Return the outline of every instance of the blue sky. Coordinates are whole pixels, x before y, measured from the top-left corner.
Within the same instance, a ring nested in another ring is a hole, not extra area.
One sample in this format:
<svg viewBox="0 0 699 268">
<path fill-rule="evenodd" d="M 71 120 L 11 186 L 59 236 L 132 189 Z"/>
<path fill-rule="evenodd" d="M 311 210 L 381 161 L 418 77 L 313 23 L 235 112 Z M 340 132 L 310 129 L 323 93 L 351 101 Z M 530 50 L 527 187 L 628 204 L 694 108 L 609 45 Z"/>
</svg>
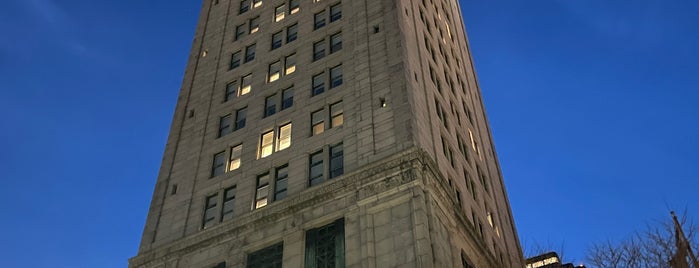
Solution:
<svg viewBox="0 0 699 268">
<path fill-rule="evenodd" d="M 520 236 L 525 249 L 535 244 L 563 245 L 567 259 L 581 261 L 590 242 L 622 238 L 656 219 L 667 217 L 667 208 L 688 209 L 689 215 L 699 219 L 699 162 L 697 133 L 699 129 L 699 34 L 697 34 L 699 2 L 688 0 L 665 1 L 563 0 L 519 1 L 515 0 L 461 1 L 480 82 Z M 0 115 L 0 167 L 3 184 L 0 190 L 0 208 L 5 214 L 0 222 L 0 257 L 4 267 L 125 267 L 127 258 L 135 255 L 151 197 L 200 6 L 200 1 L 167 1 L 7 0 L 0 2 Z"/>
</svg>

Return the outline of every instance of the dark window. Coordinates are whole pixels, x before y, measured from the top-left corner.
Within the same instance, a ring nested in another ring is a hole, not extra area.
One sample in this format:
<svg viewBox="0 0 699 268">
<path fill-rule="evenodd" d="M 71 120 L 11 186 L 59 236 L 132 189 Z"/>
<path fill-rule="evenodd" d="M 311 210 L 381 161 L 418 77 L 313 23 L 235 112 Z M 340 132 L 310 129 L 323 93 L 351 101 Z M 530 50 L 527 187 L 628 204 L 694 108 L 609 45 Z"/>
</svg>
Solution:
<svg viewBox="0 0 699 268">
<path fill-rule="evenodd" d="M 330 167 L 329 171 L 330 179 L 341 175 L 344 173 L 343 162 L 344 157 L 343 156 L 343 144 L 341 143 L 330 147 Z"/>
<path fill-rule="evenodd" d="M 316 229 L 311 229 L 306 232 L 306 241 L 305 268 L 340 268 L 345 266 L 344 223 L 344 219 L 340 219 L 330 224 Z"/>
<path fill-rule="evenodd" d="M 232 218 L 233 216 L 235 200 L 235 196 L 236 186 L 232 186 L 224 190 L 222 211 L 221 216 L 221 220 L 223 221 Z"/>
<path fill-rule="evenodd" d="M 309 185 L 312 186 L 316 185 L 324 181 L 323 174 L 323 155 L 322 151 L 318 151 L 318 152 L 311 154 L 309 158 Z"/>
<path fill-rule="evenodd" d="M 335 5 L 333 5 L 330 9 L 330 22 L 333 22 L 338 20 L 342 18 L 342 13 L 341 4 L 339 3 Z"/>
<path fill-rule="evenodd" d="M 231 116 L 230 114 L 219 118 L 219 124 L 218 137 L 221 137 L 226 135 L 232 132 L 230 124 L 231 124 Z"/>
<path fill-rule="evenodd" d="M 330 88 L 334 88 L 338 86 L 342 85 L 343 81 L 342 71 L 342 67 L 343 66 L 339 65 L 330 69 Z"/>
<path fill-rule="evenodd" d="M 215 222 L 216 214 L 216 210 L 218 199 L 218 194 L 214 194 L 207 197 L 206 197 L 204 210 L 203 217 L 202 227 L 205 228 L 212 226 Z"/>
<path fill-rule="evenodd" d="M 226 268 L 226 263 L 224 262 L 222 262 L 213 267 L 214 268 Z M 217 2 L 218 4 L 218 1 Z"/>
<path fill-rule="evenodd" d="M 236 27 L 234 39 L 234 41 L 236 41 L 243 37 L 245 33 L 245 24 L 241 24 L 237 26 Z"/>
<path fill-rule="evenodd" d="M 225 150 L 214 155 L 213 160 L 212 166 L 211 177 L 214 177 L 223 174 L 225 171 L 225 167 L 226 161 L 225 156 Z"/>
<path fill-rule="evenodd" d="M 313 75 L 312 82 L 312 96 L 314 96 L 323 93 L 325 89 L 324 80 L 324 73 L 321 73 L 314 76 Z"/>
<path fill-rule="evenodd" d="M 231 61 L 230 64 L 229 69 L 234 69 L 240 66 L 241 62 L 241 51 L 236 51 L 238 52 L 233 53 L 231 57 Z"/>
<path fill-rule="evenodd" d="M 255 59 L 255 57 L 256 45 L 254 44 L 247 46 L 245 50 L 245 61 L 246 63 L 251 61 Z"/>
<path fill-rule="evenodd" d="M 333 53 L 338 51 L 342 49 L 342 38 L 341 33 L 339 33 L 332 35 L 330 38 L 330 53 Z"/>
<path fill-rule="evenodd" d="M 244 0 L 240 2 L 239 14 L 242 14 L 250 10 L 250 0 Z"/>
<path fill-rule="evenodd" d="M 246 121 L 247 107 L 244 108 L 242 108 L 236 111 L 236 116 L 235 129 L 233 130 L 238 130 L 246 126 Z"/>
<path fill-rule="evenodd" d="M 272 115 L 276 113 L 276 95 L 277 94 L 266 97 L 265 102 L 265 109 L 264 116 L 266 117 Z"/>
<path fill-rule="evenodd" d="M 275 245 L 265 248 L 249 254 L 247 258 L 247 268 L 282 268 L 283 254 L 283 242 Z"/>
<path fill-rule="evenodd" d="M 286 197 L 287 196 L 288 174 L 288 165 L 283 165 L 283 166 L 276 168 L 276 172 L 274 188 L 274 200 L 280 200 Z"/>
<path fill-rule="evenodd" d="M 273 34 L 272 37 L 271 50 L 273 50 L 282 46 L 282 31 L 280 31 L 278 32 Z"/>
<path fill-rule="evenodd" d="M 473 268 L 473 267 L 470 263 L 470 262 L 463 252 L 461 253 L 461 257 L 462 267 L 465 268 Z"/>
<path fill-rule="evenodd" d="M 285 89 L 282 93 L 282 101 L 281 110 L 283 110 L 292 107 L 293 105 L 294 90 L 293 87 L 292 87 Z"/>
<path fill-rule="evenodd" d="M 299 25 L 295 24 L 288 27 L 287 28 L 287 33 L 286 42 L 288 43 L 292 42 L 297 39 L 298 35 L 298 26 Z"/>
<path fill-rule="evenodd" d="M 324 27 L 326 25 L 326 21 L 325 18 L 326 14 L 325 11 L 321 11 L 321 12 L 314 14 L 314 30 Z"/>
<path fill-rule="evenodd" d="M 259 175 L 257 178 L 254 209 L 258 209 L 264 207 L 268 204 L 269 188 L 269 173 L 264 173 L 266 174 Z"/>
<path fill-rule="evenodd" d="M 226 85 L 226 89 L 224 98 L 224 102 L 230 100 L 236 96 L 237 96 L 238 86 L 238 85 L 237 81 L 232 81 Z"/>
<path fill-rule="evenodd" d="M 319 60 L 325 56 L 325 41 L 323 40 L 313 44 L 313 61 Z"/>
</svg>

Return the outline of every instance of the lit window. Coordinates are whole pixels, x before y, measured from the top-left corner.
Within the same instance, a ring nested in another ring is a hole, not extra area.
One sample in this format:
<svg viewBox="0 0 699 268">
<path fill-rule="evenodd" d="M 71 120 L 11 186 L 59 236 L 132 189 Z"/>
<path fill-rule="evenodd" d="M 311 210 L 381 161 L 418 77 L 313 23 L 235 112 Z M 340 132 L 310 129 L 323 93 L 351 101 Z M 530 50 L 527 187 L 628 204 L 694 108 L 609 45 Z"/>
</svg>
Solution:
<svg viewBox="0 0 699 268">
<path fill-rule="evenodd" d="M 256 45 L 254 44 L 247 46 L 245 50 L 245 61 L 246 63 L 251 61 L 255 59 Z"/>
<path fill-rule="evenodd" d="M 243 37 L 245 33 L 245 24 L 243 24 L 236 26 L 234 41 L 236 41 Z"/>
<path fill-rule="evenodd" d="M 280 31 L 278 32 L 273 34 L 272 37 L 271 50 L 277 49 L 278 48 L 282 46 L 282 31 Z"/>
<path fill-rule="evenodd" d="M 203 216 L 203 220 L 202 227 L 205 228 L 212 226 L 215 222 L 216 216 L 216 210 L 218 199 L 218 194 L 214 194 L 209 196 L 205 198 L 205 204 Z"/>
<path fill-rule="evenodd" d="M 265 102 L 265 108 L 264 117 L 270 116 L 276 113 L 276 94 L 266 97 Z"/>
<path fill-rule="evenodd" d="M 214 177 L 223 174 L 225 171 L 225 155 L 225 151 L 221 151 L 223 152 L 216 153 L 213 158 L 212 168 L 211 173 L 211 177 Z"/>
<path fill-rule="evenodd" d="M 279 128 L 277 142 L 277 147 L 276 151 L 280 151 L 285 149 L 289 147 L 291 144 L 291 127 L 292 127 L 291 123 L 289 123 L 280 127 Z"/>
<path fill-rule="evenodd" d="M 232 186 L 224 190 L 223 195 L 223 199 L 224 197 L 221 215 L 221 221 L 227 220 L 232 218 L 233 216 L 235 201 L 235 194 L 236 186 Z"/>
<path fill-rule="evenodd" d="M 341 33 L 339 33 L 332 35 L 330 38 L 330 53 L 334 53 L 342 49 L 342 38 Z"/>
<path fill-rule="evenodd" d="M 244 128 L 246 124 L 246 121 L 247 107 L 243 107 L 245 108 L 238 109 L 236 112 L 236 120 L 234 130 L 238 130 Z"/>
<path fill-rule="evenodd" d="M 232 132 L 231 127 L 231 116 L 229 113 L 228 115 L 220 117 L 219 122 L 218 137 L 221 137 L 226 135 Z"/>
<path fill-rule="evenodd" d="M 242 14 L 250 10 L 250 0 L 244 0 L 240 2 L 239 14 Z"/>
<path fill-rule="evenodd" d="M 343 66 L 339 65 L 330 69 L 330 88 L 334 88 L 338 86 L 342 85 L 343 81 L 342 71 L 342 67 Z"/>
<path fill-rule="evenodd" d="M 257 177 L 257 183 L 255 197 L 255 203 L 254 208 L 257 209 L 264 207 L 268 204 L 269 186 L 269 173 L 265 173 Z"/>
<path fill-rule="evenodd" d="M 247 94 L 251 91 L 252 75 L 253 74 L 249 74 L 247 75 L 242 77 L 241 80 L 241 88 L 239 92 L 240 97 L 241 96 Z"/>
<path fill-rule="evenodd" d="M 272 154 L 273 150 L 274 138 L 274 131 L 270 131 L 263 134 L 262 135 L 260 143 L 259 156 L 258 158 L 264 158 Z"/>
<path fill-rule="evenodd" d="M 312 186 L 316 185 L 324 181 L 323 174 L 323 156 L 322 151 L 318 151 L 318 152 L 311 154 L 309 158 L 309 185 Z"/>
<path fill-rule="evenodd" d="M 261 6 L 262 4 L 262 0 L 253 0 L 253 4 L 252 6 L 253 8 L 257 8 Z"/>
<path fill-rule="evenodd" d="M 249 20 L 249 33 L 252 34 L 258 31 L 259 29 L 260 17 L 258 16 Z"/>
<path fill-rule="evenodd" d="M 314 96 L 323 93 L 325 89 L 324 80 L 324 73 L 321 73 L 314 76 L 313 75 L 312 82 L 312 96 Z"/>
<path fill-rule="evenodd" d="M 289 14 L 293 14 L 297 13 L 300 9 L 300 0 L 289 0 Z"/>
<path fill-rule="evenodd" d="M 279 79 L 279 78 L 281 74 L 281 62 L 277 61 L 269 65 L 268 72 L 268 82 L 273 82 Z"/>
<path fill-rule="evenodd" d="M 325 17 L 326 15 L 324 10 L 320 12 L 315 14 L 314 15 L 314 30 L 316 30 L 325 26 L 326 24 Z"/>
<path fill-rule="evenodd" d="M 305 258 L 306 268 L 330 268 L 345 267 L 345 255 L 344 251 L 345 247 L 344 235 L 344 219 L 340 219 L 332 223 L 315 229 L 311 229 L 306 232 Z"/>
<path fill-rule="evenodd" d="M 226 85 L 226 89 L 224 98 L 224 102 L 230 100 L 238 94 L 237 92 L 238 90 L 238 85 L 237 81 L 232 81 Z"/>
<path fill-rule="evenodd" d="M 240 66 L 241 62 L 241 56 L 242 58 L 241 51 L 236 51 L 238 52 L 233 53 L 231 57 L 231 61 L 229 67 L 231 70 L 236 68 Z"/>
<path fill-rule="evenodd" d="M 283 260 L 283 242 L 275 245 L 265 248 L 249 254 L 247 258 L 247 264 L 246 268 L 281 268 Z"/>
<path fill-rule="evenodd" d="M 293 106 L 293 101 L 294 91 L 293 87 L 290 87 L 282 91 L 282 103 L 281 110 L 283 110 L 289 108 Z"/>
<path fill-rule="evenodd" d="M 333 178 L 341 175 L 344 173 L 343 152 L 343 144 L 341 143 L 330 147 L 330 161 L 329 174 L 329 178 Z"/>
<path fill-rule="evenodd" d="M 343 111 L 342 102 L 338 102 L 338 103 L 333 104 L 330 106 L 331 120 L 331 128 L 337 127 L 342 125 L 344 120 L 343 119 Z"/>
<path fill-rule="evenodd" d="M 238 169 L 241 165 L 242 145 L 243 144 L 241 144 L 231 148 L 229 164 L 229 166 L 228 170 L 231 171 Z"/>
<path fill-rule="evenodd" d="M 342 13 L 341 4 L 339 3 L 335 5 L 333 5 L 330 9 L 330 22 L 333 22 L 338 20 L 341 19 L 342 15 Z"/>
<path fill-rule="evenodd" d="M 324 57 L 325 55 L 325 41 L 323 40 L 313 44 L 313 61 L 316 61 Z"/>
<path fill-rule="evenodd" d="M 274 200 L 281 200 L 287 196 L 288 174 L 288 165 L 283 165 L 283 166 L 276 168 L 275 176 L 274 193 Z"/>
<path fill-rule="evenodd" d="M 316 135 L 320 134 L 324 132 L 324 120 L 325 116 L 324 114 L 324 110 L 320 110 L 316 111 L 311 114 L 312 128 L 312 135 Z"/>
<path fill-rule="evenodd" d="M 275 8 L 275 12 L 274 21 L 277 22 L 278 22 L 284 19 L 285 17 L 285 5 L 283 4 Z"/>
<path fill-rule="evenodd" d="M 285 58 L 285 75 L 288 75 L 296 71 L 296 56 L 295 54 L 291 54 Z"/>
<path fill-rule="evenodd" d="M 298 24 L 295 24 L 288 27 L 287 28 L 287 35 L 286 42 L 289 43 L 297 39 L 298 35 Z"/>
</svg>

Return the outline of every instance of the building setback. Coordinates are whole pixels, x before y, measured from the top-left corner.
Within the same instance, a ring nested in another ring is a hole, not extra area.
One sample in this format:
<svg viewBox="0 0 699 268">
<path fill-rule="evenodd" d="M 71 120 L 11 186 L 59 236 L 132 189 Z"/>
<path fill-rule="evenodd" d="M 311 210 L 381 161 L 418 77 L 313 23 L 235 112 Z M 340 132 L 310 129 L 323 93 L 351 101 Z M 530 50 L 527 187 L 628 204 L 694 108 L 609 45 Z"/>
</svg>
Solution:
<svg viewBox="0 0 699 268">
<path fill-rule="evenodd" d="M 204 1 L 138 254 L 129 261 L 129 268 L 219 267 L 524 267 L 524 261 L 477 82 L 457 0 L 208 0 Z"/>
</svg>

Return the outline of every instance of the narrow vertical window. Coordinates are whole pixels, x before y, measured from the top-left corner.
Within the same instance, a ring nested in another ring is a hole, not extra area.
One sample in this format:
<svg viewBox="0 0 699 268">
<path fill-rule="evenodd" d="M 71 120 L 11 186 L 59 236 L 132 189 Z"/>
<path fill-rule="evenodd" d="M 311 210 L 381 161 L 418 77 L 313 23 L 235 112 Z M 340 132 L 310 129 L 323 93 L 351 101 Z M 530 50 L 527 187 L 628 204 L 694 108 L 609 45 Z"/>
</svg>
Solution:
<svg viewBox="0 0 699 268">
<path fill-rule="evenodd" d="M 334 53 L 342 49 L 342 38 L 341 33 L 339 33 L 332 35 L 330 38 L 330 53 Z"/>
<path fill-rule="evenodd" d="M 226 89 L 224 97 L 224 102 L 228 101 L 237 96 L 238 92 L 238 85 L 237 81 L 232 81 L 226 85 Z"/>
<path fill-rule="evenodd" d="M 285 75 L 288 75 L 296 71 L 296 56 L 295 54 L 291 54 L 285 58 Z"/>
<path fill-rule="evenodd" d="M 223 174 L 225 171 L 225 166 L 226 162 L 225 160 L 226 154 L 225 156 L 225 151 L 221 151 L 223 152 L 216 153 L 213 158 L 211 177 L 214 177 Z"/>
<path fill-rule="evenodd" d="M 290 147 L 291 143 L 291 131 L 292 125 L 293 124 L 289 123 L 284 125 L 279 127 L 279 128 L 276 147 L 276 151 L 280 151 Z"/>
<path fill-rule="evenodd" d="M 242 0 L 240 4 L 239 13 L 240 14 L 242 14 L 250 10 L 250 0 Z"/>
<path fill-rule="evenodd" d="M 284 19 L 285 17 L 285 5 L 283 4 L 281 5 L 280 5 L 275 8 L 275 12 L 274 21 L 277 22 L 278 22 Z"/>
<path fill-rule="evenodd" d="M 290 87 L 282 91 L 282 103 L 281 110 L 283 110 L 292 107 L 293 105 L 294 90 L 293 87 Z"/>
<path fill-rule="evenodd" d="M 242 146 L 242 144 L 230 148 L 232 149 L 231 150 L 230 155 L 229 166 L 228 171 L 232 171 L 237 169 L 240 168 L 241 164 Z"/>
<path fill-rule="evenodd" d="M 260 17 L 258 16 L 249 20 L 249 34 L 251 34 L 256 33 L 259 29 Z"/>
<path fill-rule="evenodd" d="M 324 10 L 320 12 L 315 14 L 314 15 L 314 30 L 320 29 L 326 25 L 326 19 L 325 21 L 326 14 Z"/>
<path fill-rule="evenodd" d="M 245 108 L 238 109 L 236 112 L 236 119 L 235 126 L 234 130 L 238 130 L 244 128 L 246 124 L 247 107 L 243 107 Z"/>
<path fill-rule="evenodd" d="M 279 79 L 279 78 L 281 74 L 281 64 L 280 60 L 269 65 L 268 72 L 268 82 L 273 82 Z"/>
<path fill-rule="evenodd" d="M 325 89 L 324 80 L 324 73 L 319 73 L 321 74 L 314 75 L 312 79 L 312 96 L 314 96 L 323 93 Z"/>
<path fill-rule="evenodd" d="M 219 118 L 219 122 L 218 137 L 221 137 L 226 135 L 232 132 L 231 127 L 231 115 L 229 114 Z"/>
<path fill-rule="evenodd" d="M 207 197 L 206 196 L 205 203 L 202 225 L 203 228 L 207 228 L 211 226 L 215 223 L 216 215 L 216 210 L 218 199 L 218 194 L 214 194 Z"/>
<path fill-rule="evenodd" d="M 297 39 L 298 35 L 298 24 L 295 24 L 288 27 L 287 28 L 287 35 L 286 42 L 288 43 L 292 42 Z"/>
<path fill-rule="evenodd" d="M 341 3 L 339 3 L 330 7 L 330 22 L 333 22 L 338 20 L 342 18 L 342 14 Z"/>
<path fill-rule="evenodd" d="M 221 216 L 221 221 L 224 221 L 232 218 L 233 217 L 235 201 L 235 196 L 236 186 L 231 186 L 233 187 L 226 188 L 223 193 L 223 202 Z"/>
<path fill-rule="evenodd" d="M 342 85 L 343 81 L 342 69 L 342 65 L 337 65 L 337 66 L 330 69 L 330 88 L 334 88 L 338 86 Z"/>
<path fill-rule="evenodd" d="M 333 178 L 342 175 L 344 172 L 344 165 L 343 148 L 343 144 L 341 143 L 330 147 L 330 161 L 329 174 L 329 178 Z"/>
<path fill-rule="evenodd" d="M 324 120 L 325 116 L 324 111 L 323 109 L 316 111 L 311 114 L 311 119 L 312 123 L 311 125 L 312 129 L 311 130 L 312 136 L 314 135 L 318 135 L 324 132 Z"/>
<path fill-rule="evenodd" d="M 258 175 L 257 180 L 255 197 L 255 201 L 254 208 L 257 209 L 264 207 L 268 204 L 269 186 L 269 173 L 264 173 L 266 174 Z"/>
<path fill-rule="evenodd" d="M 309 158 L 309 185 L 312 186 L 316 185 L 324 181 L 323 172 L 323 155 L 322 151 L 318 151 L 318 152 L 311 154 Z"/>
<path fill-rule="evenodd" d="M 266 117 L 272 115 L 276 113 L 276 94 L 275 94 L 265 98 L 265 108 L 264 117 Z"/>
<path fill-rule="evenodd" d="M 274 131 L 270 131 L 263 134 L 262 134 L 260 142 L 259 153 L 259 157 L 257 158 L 264 158 L 272 154 L 273 150 L 274 136 Z"/>
<path fill-rule="evenodd" d="M 244 35 L 246 31 L 245 30 L 245 24 L 243 23 L 244 24 L 237 25 L 235 29 L 234 41 L 236 41 L 242 38 Z"/>
<path fill-rule="evenodd" d="M 280 32 L 275 33 L 272 35 L 271 50 L 277 49 L 278 48 L 282 46 L 282 31 L 278 31 Z"/>
<path fill-rule="evenodd" d="M 323 40 L 320 41 L 313 44 L 313 61 L 316 61 L 323 58 L 325 55 L 325 41 Z"/>
<path fill-rule="evenodd" d="M 331 128 L 337 127 L 342 125 L 344 121 L 343 115 L 343 111 L 342 102 L 338 102 L 334 104 L 333 103 L 330 107 L 331 121 Z"/>
<path fill-rule="evenodd" d="M 237 51 L 231 55 L 231 59 L 229 67 L 230 70 L 234 69 L 240 66 L 241 62 L 241 58 L 242 56 L 241 51 Z"/>
<path fill-rule="evenodd" d="M 305 268 L 340 268 L 345 267 L 344 219 L 340 219 L 332 223 L 315 229 L 311 229 L 306 232 L 305 259 Z"/>
<path fill-rule="evenodd" d="M 300 0 L 289 0 L 289 14 L 293 14 L 297 13 L 300 9 Z"/>
<path fill-rule="evenodd" d="M 274 195 L 274 200 L 281 200 L 287 196 L 288 176 L 288 164 L 280 167 L 276 168 L 275 174 Z"/>
<path fill-rule="evenodd" d="M 256 49 L 256 44 L 252 44 L 252 45 L 247 46 L 245 50 L 245 63 L 249 62 L 255 59 Z"/>
<path fill-rule="evenodd" d="M 241 80 L 241 88 L 239 92 L 240 97 L 241 96 L 247 94 L 251 91 L 252 75 L 253 74 L 249 74 L 247 75 L 242 77 Z"/>
</svg>

